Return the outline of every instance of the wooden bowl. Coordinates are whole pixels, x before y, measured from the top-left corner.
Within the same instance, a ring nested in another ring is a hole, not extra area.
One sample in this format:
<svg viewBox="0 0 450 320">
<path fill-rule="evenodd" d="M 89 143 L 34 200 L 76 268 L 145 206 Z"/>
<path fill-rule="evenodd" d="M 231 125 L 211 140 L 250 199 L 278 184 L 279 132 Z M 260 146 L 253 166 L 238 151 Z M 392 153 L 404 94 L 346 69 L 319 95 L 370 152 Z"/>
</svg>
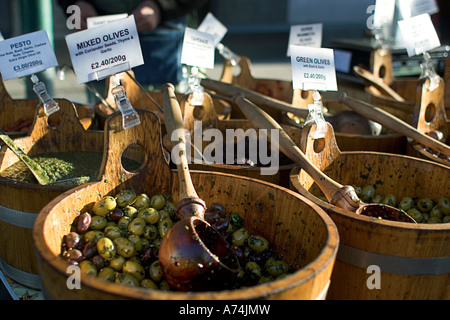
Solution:
<svg viewBox="0 0 450 320">
<path fill-rule="evenodd" d="M 39 214 L 34 226 L 33 234 L 44 291 L 53 299 L 148 299 L 157 300 L 188 299 L 192 300 L 209 299 L 311 299 L 324 298 L 338 245 L 338 236 L 333 222 L 318 206 L 294 192 L 262 181 L 227 174 L 201 171 L 193 171 L 191 176 L 199 197 L 205 201 L 207 206 L 213 202 L 220 202 L 230 211 L 239 213 L 245 220 L 245 227 L 249 227 L 254 233 L 265 236 L 278 252 L 291 264 L 301 266 L 298 270 L 284 278 L 270 283 L 242 289 L 226 291 L 188 293 L 165 291 L 147 290 L 122 286 L 85 275 L 81 275 L 81 290 L 69 290 L 66 283 L 69 276 L 66 272 L 69 265 L 61 256 L 61 242 L 70 224 L 83 208 L 92 204 L 102 196 L 115 193 L 123 189 L 129 188 L 150 194 L 157 192 L 169 192 L 175 204 L 179 200 L 178 193 L 177 172 L 170 169 L 162 151 L 160 122 L 157 116 L 147 110 L 138 110 L 142 123 L 126 131 L 122 130 L 120 114 L 115 114 L 107 119 L 105 129 L 106 147 L 102 170 L 103 174 L 100 181 L 87 184 L 69 191 L 51 201 Z M 120 154 L 131 144 L 139 144 L 145 151 L 146 157 L 143 165 L 135 172 L 126 171 L 120 164 Z"/>
<path fill-rule="evenodd" d="M 32 227 L 37 214 L 49 201 L 70 188 L 66 186 L 55 186 L 21 182 L 0 176 L 0 261 L 5 274 L 19 283 L 35 288 L 40 288 L 40 282 L 37 273 L 37 265 L 32 237 Z M 102 131 L 85 130 L 78 118 L 75 106 L 69 100 L 59 100 L 60 110 L 49 117 L 44 114 L 42 106 L 38 109 L 29 135 L 14 139 L 15 143 L 28 155 L 33 155 L 50 152 L 77 151 L 94 151 L 103 152 L 104 140 Z M 0 172 L 19 160 L 17 156 L 9 149 L 4 144 L 0 151 Z M 57 127 L 48 126 L 49 118 L 58 123 Z"/>
<path fill-rule="evenodd" d="M 448 244 L 450 237 L 450 224 L 414 224 L 375 219 L 360 215 L 332 206 L 320 198 L 320 192 L 312 179 L 300 167 L 292 170 L 291 181 L 293 189 L 320 206 L 326 211 L 337 225 L 340 238 L 340 247 L 332 277 L 328 298 L 335 299 L 450 299 L 450 273 L 449 266 L 450 248 Z M 304 129 L 301 148 L 307 156 L 317 167 L 334 180 L 343 184 L 363 186 L 369 184 L 377 186 L 376 192 L 384 195 L 392 193 L 400 200 L 404 196 L 423 198 L 428 197 L 435 201 L 450 190 L 450 168 L 436 163 L 407 156 L 372 152 L 340 152 L 330 125 L 325 139 L 315 141 L 311 138 L 316 125 Z M 371 285 L 382 285 L 377 289 Z"/>
</svg>

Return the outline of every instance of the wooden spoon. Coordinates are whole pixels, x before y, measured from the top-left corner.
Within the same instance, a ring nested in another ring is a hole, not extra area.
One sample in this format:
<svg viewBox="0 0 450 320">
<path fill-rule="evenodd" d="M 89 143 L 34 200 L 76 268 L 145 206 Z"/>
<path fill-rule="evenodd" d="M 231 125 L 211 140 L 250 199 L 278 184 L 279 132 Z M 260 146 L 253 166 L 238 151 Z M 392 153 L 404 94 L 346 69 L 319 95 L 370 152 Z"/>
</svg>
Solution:
<svg viewBox="0 0 450 320">
<path fill-rule="evenodd" d="M 36 162 L 32 159 L 20 149 L 12 139 L 1 130 L 0 131 L 0 139 L 6 144 L 8 148 L 12 150 L 16 155 L 29 169 L 35 177 L 40 185 L 47 185 L 51 182 L 49 177 L 44 169 Z"/>
<path fill-rule="evenodd" d="M 352 109 L 367 118 L 377 122 L 389 129 L 412 139 L 419 143 L 424 145 L 440 153 L 450 157 L 450 147 L 443 143 L 419 131 L 410 125 L 389 113 L 366 102 L 354 98 L 348 97 L 344 92 L 339 99 L 340 102 L 345 104 Z"/>
<path fill-rule="evenodd" d="M 415 223 L 415 221 L 404 212 L 396 208 L 380 204 L 368 204 L 361 202 L 353 187 L 348 185 L 344 186 L 333 180 L 326 175 L 311 162 L 291 139 L 277 122 L 266 113 L 250 101 L 245 98 L 242 94 L 238 93 L 234 97 L 235 102 L 250 121 L 260 128 L 270 130 L 279 130 L 279 146 L 281 151 L 293 161 L 302 167 L 313 179 L 322 191 L 330 203 L 342 209 L 359 214 L 389 220 Z"/>
<path fill-rule="evenodd" d="M 210 79 L 202 79 L 201 84 L 208 89 L 216 92 L 230 99 L 237 93 L 242 93 L 248 99 L 259 106 L 264 106 L 273 109 L 285 112 L 289 112 L 295 115 L 306 119 L 309 113 L 308 109 L 295 107 L 285 102 L 263 95 L 259 93 L 239 86 Z M 336 132 L 367 135 L 378 135 L 381 128 L 367 119 L 359 115 L 358 113 L 348 110 L 335 115 L 331 115 L 327 113 L 324 113 L 325 120 L 332 124 Z"/>
<path fill-rule="evenodd" d="M 220 233 L 211 226 L 204 218 L 206 204 L 197 194 L 191 179 L 187 161 L 184 128 L 181 110 L 176 97 L 173 85 L 167 83 L 163 88 L 163 107 L 167 131 L 172 143 L 173 150 L 179 151 L 179 159 L 174 159 L 177 165 L 180 191 L 180 200 L 176 207 L 176 215 L 180 219 L 169 231 L 163 239 L 160 247 L 159 260 L 166 280 L 173 288 L 182 291 L 212 290 L 215 286 L 224 289 L 232 285 L 233 279 L 239 269 L 238 258 Z"/>
</svg>

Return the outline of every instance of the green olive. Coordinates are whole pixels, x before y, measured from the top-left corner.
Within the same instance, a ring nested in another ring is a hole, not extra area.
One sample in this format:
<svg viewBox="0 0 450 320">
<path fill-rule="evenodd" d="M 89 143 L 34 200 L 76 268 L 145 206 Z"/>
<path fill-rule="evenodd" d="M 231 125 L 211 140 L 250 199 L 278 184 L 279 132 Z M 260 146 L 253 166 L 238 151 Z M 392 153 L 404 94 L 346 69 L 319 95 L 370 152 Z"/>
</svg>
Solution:
<svg viewBox="0 0 450 320">
<path fill-rule="evenodd" d="M 257 283 L 258 285 L 270 282 L 273 280 L 271 277 L 265 276 L 261 276 L 261 279 L 260 277 Z"/>
<path fill-rule="evenodd" d="M 101 269 L 100 269 L 97 274 L 97 278 L 107 281 L 112 281 L 114 280 L 116 271 L 113 268 L 109 267 L 105 267 Z"/>
<path fill-rule="evenodd" d="M 132 234 L 128 236 L 128 240 L 132 242 L 133 243 L 135 248 L 138 252 L 142 250 L 143 246 L 142 241 L 140 236 L 133 234 Z"/>
<path fill-rule="evenodd" d="M 160 282 L 162 278 L 163 274 L 161 267 L 158 260 L 155 260 L 150 266 L 148 271 L 151 279 L 157 282 Z"/>
<path fill-rule="evenodd" d="M 174 204 L 170 202 L 166 201 L 166 203 L 163 209 L 165 211 L 169 214 L 169 215 L 172 220 L 175 216 L 175 211 L 176 209 Z"/>
<path fill-rule="evenodd" d="M 128 273 L 118 273 L 115 279 L 115 283 L 132 287 L 137 287 L 139 286 L 139 282 L 137 278 L 133 275 Z"/>
<path fill-rule="evenodd" d="M 135 200 L 137 195 L 136 194 L 133 190 L 129 189 L 125 189 L 127 190 L 121 190 L 115 197 L 116 201 L 118 206 L 122 208 L 127 206 L 132 205 Z"/>
<path fill-rule="evenodd" d="M 255 262 L 253 261 L 249 261 L 251 262 L 247 262 L 245 266 L 245 272 L 253 279 L 259 279 L 261 276 L 261 269 L 259 265 Z"/>
<path fill-rule="evenodd" d="M 442 214 L 446 215 L 450 215 L 450 198 L 446 196 L 441 196 L 438 201 L 438 205 Z"/>
<path fill-rule="evenodd" d="M 120 255 L 116 255 L 114 258 L 113 257 L 109 263 L 109 267 L 117 271 L 121 271 L 124 264 L 126 260 L 124 257 Z"/>
<path fill-rule="evenodd" d="M 137 210 L 138 210 L 149 207 L 150 205 L 150 199 L 148 195 L 144 193 L 142 193 L 137 196 L 133 205 Z"/>
<path fill-rule="evenodd" d="M 130 217 L 125 216 L 121 218 L 120 218 L 118 222 L 117 221 L 117 226 L 122 230 L 127 230 L 128 228 L 128 226 L 132 220 Z"/>
<path fill-rule="evenodd" d="M 123 210 L 124 216 L 130 217 L 128 218 L 133 219 L 137 217 L 138 211 L 135 207 L 131 206 L 127 206 L 121 209 Z"/>
<path fill-rule="evenodd" d="M 116 249 L 114 244 L 112 240 L 106 237 L 102 237 L 104 238 L 99 239 L 96 245 L 97 245 L 97 249 L 99 254 L 106 260 L 111 260 L 116 254 Z"/>
<path fill-rule="evenodd" d="M 101 230 L 105 228 L 106 226 L 108 221 L 107 220 L 104 216 L 100 216 L 94 215 L 91 220 L 90 229 L 95 230 Z"/>
<path fill-rule="evenodd" d="M 166 201 L 163 195 L 161 194 L 156 194 L 152 196 L 150 200 L 150 206 L 156 209 L 157 210 L 162 210 L 164 207 L 166 203 Z"/>
<path fill-rule="evenodd" d="M 366 185 L 362 188 L 361 193 L 361 200 L 362 200 L 366 202 L 371 202 L 371 200 L 373 197 L 375 193 L 375 189 L 373 185 Z"/>
<path fill-rule="evenodd" d="M 382 195 L 378 194 L 375 194 L 377 195 L 373 195 L 375 196 L 373 197 L 371 202 L 374 203 L 383 203 L 381 202 L 385 199 L 384 198 Z"/>
<path fill-rule="evenodd" d="M 429 220 L 430 216 L 429 218 L 429 213 L 424 213 L 422 212 L 423 221 L 421 222 L 425 223 Z"/>
<path fill-rule="evenodd" d="M 450 215 L 447 215 L 442 218 L 442 223 L 450 223 Z"/>
<path fill-rule="evenodd" d="M 414 200 L 410 197 L 403 197 L 399 203 L 398 208 L 402 210 L 407 211 L 411 209 L 414 205 Z"/>
<path fill-rule="evenodd" d="M 154 225 L 146 225 L 144 229 L 144 231 L 142 235 L 145 239 L 151 240 L 155 240 L 159 234 L 157 227 Z"/>
<path fill-rule="evenodd" d="M 111 196 L 105 196 L 95 203 L 92 210 L 95 215 L 105 216 L 107 215 L 115 209 L 117 205 L 115 198 Z"/>
<path fill-rule="evenodd" d="M 107 237 L 113 240 L 117 238 L 122 236 L 122 230 L 117 226 L 106 226 L 103 231 Z"/>
<path fill-rule="evenodd" d="M 256 235 L 250 235 L 248 239 L 248 246 L 253 250 L 258 252 L 262 252 L 268 249 L 269 245 L 268 241 L 264 238 L 260 236 Z"/>
<path fill-rule="evenodd" d="M 150 279 L 146 278 L 142 280 L 141 279 L 140 286 L 147 289 L 152 289 L 157 290 L 159 289 L 156 283 Z"/>
<path fill-rule="evenodd" d="M 165 238 L 164 237 L 171 228 L 173 225 L 173 221 L 168 218 L 164 218 L 166 219 L 160 219 L 158 222 L 158 231 L 161 238 Z"/>
<path fill-rule="evenodd" d="M 145 238 L 146 237 L 141 237 L 140 240 L 141 241 L 142 249 L 140 250 L 145 250 L 149 248 L 150 247 L 150 243 L 149 239 Z M 143 236 L 145 236 L 145 229 L 144 232 Z"/>
<path fill-rule="evenodd" d="M 232 244 L 234 245 L 241 246 L 245 245 L 246 241 L 249 237 L 250 235 L 249 231 L 244 228 L 241 228 L 233 232 L 232 237 Z"/>
<path fill-rule="evenodd" d="M 442 219 L 443 215 L 441 211 L 440 212 L 440 207 L 437 205 L 435 205 L 430 211 L 430 218 L 436 218 L 440 220 Z"/>
<path fill-rule="evenodd" d="M 96 277 L 97 275 L 97 269 L 93 262 L 92 262 L 88 260 L 84 260 L 79 263 L 79 265 L 80 271 L 91 276 Z"/>
<path fill-rule="evenodd" d="M 424 220 L 422 212 L 415 208 L 412 208 L 406 211 L 408 215 L 414 219 L 417 223 L 420 223 Z"/>
<path fill-rule="evenodd" d="M 277 260 L 273 258 L 268 258 L 270 259 L 267 259 L 264 265 L 265 271 L 272 276 L 277 276 L 281 275 L 285 273 L 289 270 L 289 265 L 285 262 L 282 260 Z"/>
<path fill-rule="evenodd" d="M 143 234 L 146 224 L 144 220 L 140 218 L 134 218 L 129 224 L 127 228 L 128 231 L 133 234 L 140 236 Z"/>
<path fill-rule="evenodd" d="M 91 231 L 87 231 L 83 236 L 83 240 L 86 242 L 89 242 L 96 243 L 97 241 L 105 236 L 104 232 L 103 232 L 99 230 L 89 230 Z"/>
<path fill-rule="evenodd" d="M 136 277 L 139 281 L 143 280 L 145 276 L 145 271 L 143 266 L 139 263 L 135 261 L 127 260 L 123 266 L 122 271 L 125 273 L 131 274 Z"/>
<path fill-rule="evenodd" d="M 159 284 L 159 289 L 163 291 L 168 291 L 170 290 L 170 286 L 166 280 L 162 280 Z"/>
<path fill-rule="evenodd" d="M 442 220 L 437 217 L 433 217 L 429 216 L 431 217 L 427 220 L 427 224 L 438 224 L 442 222 Z"/>
<path fill-rule="evenodd" d="M 417 207 L 420 211 L 424 213 L 428 213 L 433 207 L 434 206 L 433 201 L 429 198 L 421 198 L 417 203 Z"/>
<path fill-rule="evenodd" d="M 392 194 L 387 194 L 384 198 L 382 202 L 382 204 L 388 205 L 394 207 L 398 204 L 397 203 L 396 196 Z"/>
<path fill-rule="evenodd" d="M 171 220 L 169 213 L 163 210 L 159 210 L 158 213 L 160 217 L 160 220 L 164 219 L 168 219 Z"/>
<path fill-rule="evenodd" d="M 133 243 L 129 240 L 125 238 L 121 237 L 114 239 L 114 243 L 116 246 L 116 253 L 126 258 L 131 258 L 136 253 L 136 249 Z"/>
<path fill-rule="evenodd" d="M 151 224 L 156 224 L 160 218 L 160 215 L 157 209 L 151 207 L 147 207 L 149 208 L 142 209 L 139 211 L 137 216 L 138 218 L 142 218 L 146 223 Z"/>
<path fill-rule="evenodd" d="M 358 197 L 361 197 L 362 192 L 362 188 L 361 187 L 356 185 L 352 185 L 352 186 L 355 190 L 356 193 Z"/>
</svg>

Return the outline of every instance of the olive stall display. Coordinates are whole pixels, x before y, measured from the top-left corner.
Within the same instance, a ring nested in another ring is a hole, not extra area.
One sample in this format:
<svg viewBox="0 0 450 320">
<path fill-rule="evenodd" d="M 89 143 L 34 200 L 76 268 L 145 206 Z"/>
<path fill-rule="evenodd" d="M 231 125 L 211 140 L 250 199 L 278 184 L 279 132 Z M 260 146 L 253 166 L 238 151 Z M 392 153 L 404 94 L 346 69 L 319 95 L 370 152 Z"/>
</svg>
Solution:
<svg viewBox="0 0 450 320">
<path fill-rule="evenodd" d="M 81 213 L 72 224 L 71 230 L 63 239 L 61 255 L 71 264 L 77 264 L 85 274 L 123 285 L 159 290 L 173 290 L 164 278 L 164 274 L 158 259 L 160 242 L 177 220 L 174 206 L 169 195 L 157 194 L 150 196 L 145 193 L 138 194 L 133 189 L 126 189 L 113 196 L 105 196 L 95 203 L 90 211 Z M 270 248 L 268 241 L 263 237 L 253 234 L 245 228 L 243 218 L 236 213 L 229 213 L 219 203 L 213 203 L 205 213 L 205 220 L 225 237 L 238 257 L 241 267 L 233 283 L 225 284 L 223 289 L 235 289 L 245 286 L 251 286 L 279 279 L 291 271 L 292 267 Z"/>
</svg>

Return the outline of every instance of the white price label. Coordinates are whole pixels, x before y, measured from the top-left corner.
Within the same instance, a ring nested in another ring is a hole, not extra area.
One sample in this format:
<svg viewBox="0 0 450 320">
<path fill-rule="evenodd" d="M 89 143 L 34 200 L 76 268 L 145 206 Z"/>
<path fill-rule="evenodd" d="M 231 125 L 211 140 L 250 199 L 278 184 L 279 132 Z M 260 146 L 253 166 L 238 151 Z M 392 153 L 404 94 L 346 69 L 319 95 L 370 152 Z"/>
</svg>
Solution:
<svg viewBox="0 0 450 320">
<path fill-rule="evenodd" d="M 290 48 L 293 79 L 293 88 L 298 89 L 312 91 L 312 90 L 325 91 L 338 91 L 334 57 L 334 53 L 333 49 L 307 47 L 291 45 Z"/>
<path fill-rule="evenodd" d="M 50 43 L 46 30 L 39 31 L 0 41 L 0 71 L 4 80 L 8 80 L 22 77 L 37 73 L 58 65 L 54 50 Z"/>
<path fill-rule="evenodd" d="M 419 15 L 424 14 L 429 14 L 431 15 L 439 12 L 439 8 L 437 4 L 436 0 L 399 0 L 398 7 L 403 19 L 405 19 Z"/>
<path fill-rule="evenodd" d="M 125 13 L 123 14 L 105 15 L 101 16 L 89 17 L 86 19 L 87 23 L 87 29 L 96 27 L 115 21 L 129 17 L 127 16 L 129 15 Z"/>
<path fill-rule="evenodd" d="M 129 70 L 144 63 L 135 21 L 133 15 L 101 26 L 67 35 L 66 40 L 74 69 L 79 83 L 85 83 L 90 81 L 103 79 L 115 74 Z"/>
<path fill-rule="evenodd" d="M 374 27 L 376 28 L 380 28 L 385 25 L 389 25 L 393 23 L 394 16 L 395 12 L 395 1 L 391 0 L 376 0 L 375 8 L 374 21 Z"/>
<path fill-rule="evenodd" d="M 398 21 L 398 23 L 403 39 L 405 42 L 408 55 L 410 57 L 421 54 L 425 52 L 433 49 L 440 46 L 440 41 L 436 31 L 429 14 L 423 14 L 406 20 Z"/>
<path fill-rule="evenodd" d="M 314 47 L 321 48 L 322 44 L 323 24 L 310 24 L 308 25 L 301 25 L 291 26 L 290 30 L 288 47 L 287 54 L 288 58 L 290 55 L 290 45 Z"/>
<path fill-rule="evenodd" d="M 214 47 L 216 47 L 221 41 L 228 31 L 228 30 L 212 13 L 208 13 L 202 22 L 197 29 L 199 31 L 208 33 L 213 35 L 214 37 Z"/>
<path fill-rule="evenodd" d="M 186 27 L 185 32 L 181 57 L 181 63 L 184 64 L 201 68 L 214 69 L 215 47 L 215 39 L 213 35 L 208 33 L 203 32 L 190 28 Z"/>
</svg>

